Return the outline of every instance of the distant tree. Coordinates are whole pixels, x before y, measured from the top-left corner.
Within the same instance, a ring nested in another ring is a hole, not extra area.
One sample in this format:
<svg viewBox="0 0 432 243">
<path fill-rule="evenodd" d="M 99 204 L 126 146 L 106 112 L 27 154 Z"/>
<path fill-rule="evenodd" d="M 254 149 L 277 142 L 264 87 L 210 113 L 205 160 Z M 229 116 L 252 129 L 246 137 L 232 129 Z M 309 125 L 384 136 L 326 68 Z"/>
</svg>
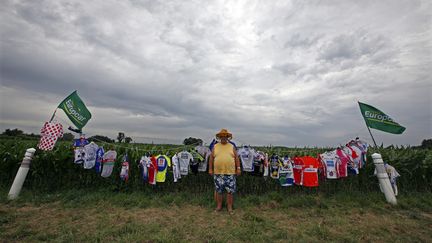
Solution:
<svg viewBox="0 0 432 243">
<path fill-rule="evenodd" d="M 74 139 L 74 135 L 71 133 L 64 133 L 62 138 L 61 139 L 61 140 L 68 141 L 72 141 Z"/>
<path fill-rule="evenodd" d="M 30 134 L 25 134 L 24 132 L 23 136 L 26 138 L 31 139 L 38 139 L 41 137 L 39 136 L 41 135 L 32 133 Z"/>
<path fill-rule="evenodd" d="M 11 136 L 18 136 L 23 135 L 23 131 L 16 128 L 12 130 L 10 129 L 6 129 L 5 132 L 4 131 L 2 135 Z"/>
<path fill-rule="evenodd" d="M 421 144 L 420 147 L 421 148 L 426 148 L 424 149 L 428 148 L 426 149 L 432 149 L 432 139 L 424 139 Z"/>
<path fill-rule="evenodd" d="M 95 135 L 88 138 L 88 140 L 92 142 L 100 142 L 113 143 L 115 142 L 115 140 L 108 138 L 110 137 L 99 135 Z"/>
<path fill-rule="evenodd" d="M 125 137 L 124 141 L 125 139 L 125 143 L 129 143 L 133 140 L 132 139 L 131 137 Z"/>
<path fill-rule="evenodd" d="M 203 142 L 202 139 L 190 137 L 185 139 L 184 138 L 183 144 L 186 145 L 202 145 Z"/>
<path fill-rule="evenodd" d="M 121 143 L 125 137 L 125 134 L 123 132 L 119 132 L 117 138 L 118 142 Z"/>
</svg>

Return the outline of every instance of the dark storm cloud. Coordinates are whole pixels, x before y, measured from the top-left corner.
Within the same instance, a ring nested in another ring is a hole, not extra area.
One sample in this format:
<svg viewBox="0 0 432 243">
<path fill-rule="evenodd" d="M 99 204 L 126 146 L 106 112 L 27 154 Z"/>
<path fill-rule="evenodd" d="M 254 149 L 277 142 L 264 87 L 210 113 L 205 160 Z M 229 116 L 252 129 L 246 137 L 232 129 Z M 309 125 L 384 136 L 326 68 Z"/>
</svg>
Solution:
<svg viewBox="0 0 432 243">
<path fill-rule="evenodd" d="M 233 131 L 238 142 L 252 144 L 313 145 L 333 145 L 356 136 L 368 136 L 356 104 L 358 100 L 377 106 L 408 128 L 403 136 L 376 135 L 386 143 L 414 144 L 431 135 L 431 77 L 429 69 L 431 65 L 430 3 L 423 1 L 360 2 L 338 1 L 316 3 L 312 1 L 270 2 L 260 1 L 208 2 L 204 4 L 198 1 L 102 1 L 98 2 L 62 1 L 5 1 L 0 9 L 1 61 L 1 128 L 18 126 L 35 133 L 59 101 L 76 89 L 94 114 L 86 128 L 88 134 L 102 133 L 114 137 L 119 130 L 136 137 L 149 137 L 181 142 L 183 137 L 194 136 L 210 139 L 219 128 L 225 127 Z M 31 102 L 40 109 L 27 107 Z"/>
</svg>

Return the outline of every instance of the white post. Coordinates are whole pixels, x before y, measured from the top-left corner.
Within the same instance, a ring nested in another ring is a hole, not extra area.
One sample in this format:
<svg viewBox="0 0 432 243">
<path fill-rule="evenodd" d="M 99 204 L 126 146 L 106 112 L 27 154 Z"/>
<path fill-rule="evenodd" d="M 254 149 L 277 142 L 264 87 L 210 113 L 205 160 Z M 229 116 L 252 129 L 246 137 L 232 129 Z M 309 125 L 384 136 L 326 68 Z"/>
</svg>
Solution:
<svg viewBox="0 0 432 243">
<path fill-rule="evenodd" d="M 27 149 L 25 155 L 23 159 L 20 167 L 14 180 L 9 192 L 8 197 L 11 200 L 16 199 L 21 191 L 22 187 L 27 175 L 30 168 L 30 164 L 33 156 L 36 150 L 36 149 L 32 148 L 28 148 L 30 149 Z"/>
<path fill-rule="evenodd" d="M 395 205 L 397 204 L 397 201 L 393 190 L 387 173 L 385 169 L 383 161 L 381 155 L 377 153 L 373 153 L 375 154 L 372 154 L 373 162 L 374 162 L 377 174 L 377 177 L 379 181 L 380 185 L 388 203 Z"/>
</svg>

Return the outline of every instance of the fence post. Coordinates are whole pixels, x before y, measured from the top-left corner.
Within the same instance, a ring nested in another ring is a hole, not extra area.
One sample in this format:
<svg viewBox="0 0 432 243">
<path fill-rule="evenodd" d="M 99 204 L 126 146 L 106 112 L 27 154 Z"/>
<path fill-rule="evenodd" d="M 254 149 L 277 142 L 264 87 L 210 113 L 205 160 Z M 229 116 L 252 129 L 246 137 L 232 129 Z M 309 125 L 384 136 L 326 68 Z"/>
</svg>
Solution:
<svg viewBox="0 0 432 243">
<path fill-rule="evenodd" d="M 28 148 L 30 149 L 27 149 L 23 159 L 21 163 L 21 165 L 17 173 L 9 192 L 8 197 L 11 201 L 17 198 L 22 188 L 22 187 L 27 175 L 30 168 L 30 164 L 33 156 L 36 150 L 36 149 L 32 148 Z"/>
<path fill-rule="evenodd" d="M 372 154 L 373 162 L 374 162 L 377 173 L 377 179 L 378 177 L 380 187 L 385 195 L 387 202 L 391 204 L 396 205 L 397 201 L 395 196 L 387 173 L 385 169 L 383 161 L 381 155 L 377 153 L 373 153 L 375 154 Z"/>
</svg>

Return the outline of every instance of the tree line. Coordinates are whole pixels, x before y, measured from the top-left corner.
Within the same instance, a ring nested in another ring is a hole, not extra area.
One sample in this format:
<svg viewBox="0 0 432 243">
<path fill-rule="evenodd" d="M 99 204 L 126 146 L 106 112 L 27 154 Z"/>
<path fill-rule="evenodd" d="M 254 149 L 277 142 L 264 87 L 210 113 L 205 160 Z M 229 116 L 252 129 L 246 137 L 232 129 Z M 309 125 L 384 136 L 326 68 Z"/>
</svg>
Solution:
<svg viewBox="0 0 432 243">
<path fill-rule="evenodd" d="M 40 135 L 32 133 L 29 134 L 17 128 L 13 129 L 6 129 L 1 135 L 1 137 L 16 137 L 24 139 L 32 139 L 36 140 L 40 139 Z M 106 136 L 100 135 L 96 135 L 86 138 L 90 141 L 97 142 L 115 143 L 116 140 L 110 138 Z M 415 150 L 416 148 L 421 149 L 432 149 L 432 138 L 428 139 L 423 139 L 419 146 L 409 146 Z M 203 145 L 203 140 L 199 138 L 189 137 L 183 140 L 183 145 Z M 118 143 L 130 143 L 134 140 L 130 137 L 126 136 L 124 132 L 119 132 L 117 138 Z M 72 141 L 76 137 L 71 133 L 64 133 L 62 138 L 58 140 L 65 141 Z M 396 146 L 390 145 L 387 147 L 393 148 Z"/>
</svg>

